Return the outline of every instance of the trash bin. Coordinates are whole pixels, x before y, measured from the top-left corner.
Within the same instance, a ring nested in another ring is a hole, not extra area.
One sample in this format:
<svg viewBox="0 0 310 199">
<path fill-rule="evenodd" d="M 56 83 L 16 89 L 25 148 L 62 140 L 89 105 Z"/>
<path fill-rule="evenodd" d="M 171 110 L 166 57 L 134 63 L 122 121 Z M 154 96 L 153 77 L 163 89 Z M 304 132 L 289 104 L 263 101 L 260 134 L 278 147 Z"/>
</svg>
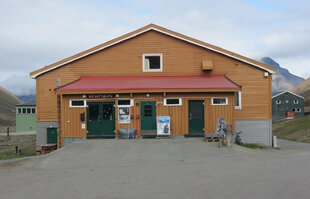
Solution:
<svg viewBox="0 0 310 199">
<path fill-rule="evenodd" d="M 119 138 L 122 139 L 134 139 L 136 135 L 136 130 L 137 132 L 136 128 L 123 128 L 118 130 L 119 134 Z"/>
</svg>

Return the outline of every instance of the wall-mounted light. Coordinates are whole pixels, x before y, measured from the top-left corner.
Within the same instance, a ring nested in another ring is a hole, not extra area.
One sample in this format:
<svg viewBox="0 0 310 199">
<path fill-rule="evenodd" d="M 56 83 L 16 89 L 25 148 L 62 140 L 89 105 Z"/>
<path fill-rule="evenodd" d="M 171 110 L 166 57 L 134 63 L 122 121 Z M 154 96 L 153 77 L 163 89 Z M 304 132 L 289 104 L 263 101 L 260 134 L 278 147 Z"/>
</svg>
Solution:
<svg viewBox="0 0 310 199">
<path fill-rule="evenodd" d="M 146 94 L 146 97 L 149 98 L 150 96 L 150 94 Z"/>
<path fill-rule="evenodd" d="M 83 97 L 85 100 L 86 96 L 87 95 L 82 95 L 82 99 Z"/>
<path fill-rule="evenodd" d="M 116 94 L 115 97 L 118 98 L 119 96 L 119 94 Z"/>
</svg>

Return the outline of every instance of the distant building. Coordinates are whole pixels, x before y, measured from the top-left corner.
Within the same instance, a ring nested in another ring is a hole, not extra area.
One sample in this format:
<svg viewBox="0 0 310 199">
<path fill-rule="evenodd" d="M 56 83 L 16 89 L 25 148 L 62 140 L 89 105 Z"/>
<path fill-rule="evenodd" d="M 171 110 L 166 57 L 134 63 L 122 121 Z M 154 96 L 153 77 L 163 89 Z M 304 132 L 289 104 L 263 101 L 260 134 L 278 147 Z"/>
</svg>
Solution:
<svg viewBox="0 0 310 199">
<path fill-rule="evenodd" d="M 272 120 L 275 121 L 287 118 L 287 116 L 291 116 L 292 111 L 294 113 L 294 117 L 297 117 L 304 116 L 304 99 L 303 97 L 293 93 L 289 91 L 285 91 L 281 93 L 273 96 L 272 99 Z"/>
<path fill-rule="evenodd" d="M 23 132 L 32 131 L 36 131 L 36 118 L 37 120 L 36 111 L 36 104 L 34 103 L 23 103 L 25 104 L 20 104 L 16 106 L 16 132 Z"/>
</svg>

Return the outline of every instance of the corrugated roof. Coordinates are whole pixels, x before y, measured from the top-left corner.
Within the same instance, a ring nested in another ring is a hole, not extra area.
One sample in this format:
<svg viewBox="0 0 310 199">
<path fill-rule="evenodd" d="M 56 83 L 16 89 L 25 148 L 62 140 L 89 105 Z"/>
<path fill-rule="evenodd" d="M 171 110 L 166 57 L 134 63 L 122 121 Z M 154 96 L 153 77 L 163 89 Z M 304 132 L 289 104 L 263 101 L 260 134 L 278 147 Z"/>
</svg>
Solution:
<svg viewBox="0 0 310 199">
<path fill-rule="evenodd" d="M 78 80 L 67 85 L 65 85 L 56 89 L 58 91 L 88 91 L 111 90 L 130 90 L 153 89 L 240 89 L 240 86 L 235 83 L 223 75 L 209 76 L 206 75 L 202 76 L 167 76 L 127 77 L 82 77 Z"/>
</svg>

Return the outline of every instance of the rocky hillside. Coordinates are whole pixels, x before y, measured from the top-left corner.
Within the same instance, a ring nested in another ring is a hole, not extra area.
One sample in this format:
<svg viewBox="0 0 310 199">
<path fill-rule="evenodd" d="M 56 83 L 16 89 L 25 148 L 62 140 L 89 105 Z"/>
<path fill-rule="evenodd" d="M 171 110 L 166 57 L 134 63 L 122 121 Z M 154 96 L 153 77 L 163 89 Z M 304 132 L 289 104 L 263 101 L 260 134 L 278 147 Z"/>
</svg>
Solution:
<svg viewBox="0 0 310 199">
<path fill-rule="evenodd" d="M 283 68 L 276 62 L 272 59 L 268 57 L 264 57 L 259 60 L 259 61 L 265 64 L 275 68 L 275 74 L 273 74 L 272 88 L 272 92 L 275 93 L 279 93 L 288 90 L 290 90 L 298 85 L 304 81 L 304 79 L 295 75 L 291 74 L 287 69 Z"/>
<path fill-rule="evenodd" d="M 22 103 L 22 101 L 20 100 L 8 91 L 0 86 L 0 126 L 10 126 L 15 125 L 15 109 L 16 105 Z"/>
<path fill-rule="evenodd" d="M 293 92 L 304 97 L 305 99 L 304 98 L 305 112 L 306 112 L 310 111 L 310 78 L 309 78 L 291 90 Z"/>
</svg>

